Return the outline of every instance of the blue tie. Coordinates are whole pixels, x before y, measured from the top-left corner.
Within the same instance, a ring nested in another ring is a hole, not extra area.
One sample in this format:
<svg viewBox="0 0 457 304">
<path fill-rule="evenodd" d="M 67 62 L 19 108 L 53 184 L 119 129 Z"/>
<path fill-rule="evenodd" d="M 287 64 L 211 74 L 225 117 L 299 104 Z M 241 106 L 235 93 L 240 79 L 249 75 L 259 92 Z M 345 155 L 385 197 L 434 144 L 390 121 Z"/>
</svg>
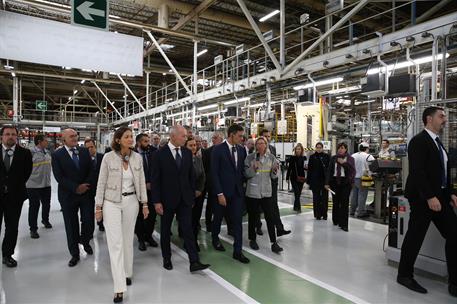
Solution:
<svg viewBox="0 0 457 304">
<path fill-rule="evenodd" d="M 441 186 L 444 188 L 446 188 L 447 184 L 446 172 L 444 162 L 444 150 L 442 146 L 442 142 L 440 141 L 439 137 L 435 137 L 437 138 L 435 139 L 438 144 L 440 155 L 440 159 L 442 168 L 441 181 Z"/>
<path fill-rule="evenodd" d="M 176 152 L 176 159 L 175 157 L 176 164 L 179 170 L 181 168 L 182 158 L 179 152 L 180 149 L 179 148 L 175 148 Z"/>
<path fill-rule="evenodd" d="M 77 150 L 76 148 L 73 148 L 69 150 L 72 151 L 72 159 L 74 163 L 78 170 L 80 169 L 78 156 L 77 154 Z"/>
</svg>

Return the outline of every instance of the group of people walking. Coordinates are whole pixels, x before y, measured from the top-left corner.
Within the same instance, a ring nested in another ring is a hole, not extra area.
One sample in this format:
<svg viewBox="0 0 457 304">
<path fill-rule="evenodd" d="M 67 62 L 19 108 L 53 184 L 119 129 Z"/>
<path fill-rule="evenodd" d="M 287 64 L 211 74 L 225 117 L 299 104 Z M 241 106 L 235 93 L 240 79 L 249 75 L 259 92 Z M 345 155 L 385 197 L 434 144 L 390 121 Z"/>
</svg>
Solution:
<svg viewBox="0 0 457 304">
<path fill-rule="evenodd" d="M 132 130 L 126 127 L 118 128 L 114 134 L 110 151 L 104 154 L 98 153 L 93 139 L 86 139 L 83 147 L 78 145 L 79 136 L 75 130 L 67 129 L 62 132 L 63 146 L 52 154 L 47 149 L 47 139 L 41 135 L 35 136 L 35 147 L 30 150 L 18 145 L 18 129 L 8 125 L 0 129 L 2 144 L 0 169 L 1 173 L 0 188 L 1 195 L 0 219 L 5 219 L 5 234 L 2 246 L 3 264 L 9 267 L 17 267 L 17 261 L 12 257 L 17 242 L 18 226 L 23 202 L 29 197 L 29 222 L 31 238 L 39 238 L 37 221 L 40 202 L 42 206 L 42 223 L 45 228 L 52 228 L 49 218 L 51 187 L 51 169 L 58 184 L 58 197 L 63 215 L 68 247 L 71 257 L 67 265 L 74 268 L 80 261 L 80 244 L 88 255 L 94 254 L 90 243 L 93 238 L 96 220 L 100 231 L 105 231 L 114 285 L 114 303 L 122 302 L 124 293 L 133 282 L 133 242 L 136 233 L 140 251 L 146 250 L 146 243 L 153 247 L 159 246 L 153 237 L 156 218 L 160 216 L 160 241 L 164 269 L 173 270 L 171 247 L 172 224 L 176 216 L 179 234 L 184 241 L 184 247 L 188 255 L 190 273 L 207 269 L 211 265 L 200 262 L 200 247 L 197 241 L 204 202 L 206 197 L 205 225 L 212 238 L 212 245 L 216 251 L 226 251 L 219 237 L 223 218 L 227 223 L 228 232 L 234 239 L 232 258 L 244 264 L 251 262 L 242 252 L 242 217 L 246 210 L 248 215 L 248 230 L 249 246 L 254 250 L 260 250 L 255 238 L 262 233 L 260 215 L 264 213 L 272 251 L 279 254 L 282 250 L 276 239 L 291 232 L 285 229 L 280 219 L 277 196 L 279 165 L 274 147 L 270 144 L 271 134 L 266 129 L 248 146 L 241 145 L 245 131 L 239 124 L 228 127 L 226 140 L 220 131 L 213 134 L 211 148 L 202 149 L 202 139 L 189 134 L 184 126 L 171 126 L 168 142 L 158 147 L 151 145 L 148 134 L 139 134 L 134 139 Z M 450 277 L 449 293 L 455 295 L 457 289 L 455 279 L 455 237 L 457 229 L 454 215 L 446 203 L 452 192 L 452 203 L 457 207 L 457 196 L 449 188 L 449 171 L 447 155 L 436 134 L 444 127 L 441 108 L 433 108 L 424 114 L 425 131 L 411 141 L 410 154 L 415 146 L 424 145 L 428 152 L 412 156 L 406 191 L 408 198 L 424 200 L 423 204 L 413 207 L 408 232 L 403 245 L 398 278 L 399 283 L 418 292 L 427 292 L 412 277 L 412 268 L 429 223 L 433 220 L 447 241 L 446 252 Z M 349 212 L 349 196 L 360 195 L 359 182 L 370 156 L 364 143 L 359 146 L 360 151 L 351 156 L 345 143 L 337 144 L 337 155 L 331 156 L 323 152 L 323 143 L 318 143 L 307 161 L 302 144 L 297 144 L 288 165 L 287 178 L 291 182 L 294 193 L 294 211 L 301 212 L 300 197 L 304 183 L 308 183 L 313 194 L 314 218 L 327 220 L 328 192 L 333 196 L 332 221 L 344 231 L 348 231 L 348 217 L 351 212 L 363 213 L 362 199 L 352 198 L 353 203 Z M 429 171 L 438 181 L 423 182 L 430 177 L 419 175 Z M 429 156 L 435 163 L 424 164 Z M 436 148 L 429 138 L 436 137 Z M 391 155 L 383 146 L 386 157 Z M 157 144 L 161 138 L 155 138 Z"/>
</svg>

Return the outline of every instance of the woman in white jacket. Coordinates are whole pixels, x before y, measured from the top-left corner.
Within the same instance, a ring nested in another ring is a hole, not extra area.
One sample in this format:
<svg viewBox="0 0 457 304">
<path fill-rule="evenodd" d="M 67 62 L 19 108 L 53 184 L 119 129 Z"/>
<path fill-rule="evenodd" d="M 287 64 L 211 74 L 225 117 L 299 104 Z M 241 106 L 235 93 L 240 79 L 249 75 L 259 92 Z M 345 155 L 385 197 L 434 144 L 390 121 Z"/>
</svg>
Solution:
<svg viewBox="0 0 457 304">
<path fill-rule="evenodd" d="M 126 290 L 126 286 L 132 284 L 131 280 L 133 268 L 133 251 L 134 229 L 139 206 L 138 201 L 142 204 L 144 218 L 148 217 L 147 192 L 141 156 L 132 150 L 134 140 L 131 129 L 122 126 L 113 134 L 112 151 L 104 155 L 101 166 L 96 195 L 96 220 L 99 221 L 103 218 L 106 232 L 111 268 L 114 284 L 114 303 L 119 303 L 123 301 L 123 294 Z"/>
</svg>

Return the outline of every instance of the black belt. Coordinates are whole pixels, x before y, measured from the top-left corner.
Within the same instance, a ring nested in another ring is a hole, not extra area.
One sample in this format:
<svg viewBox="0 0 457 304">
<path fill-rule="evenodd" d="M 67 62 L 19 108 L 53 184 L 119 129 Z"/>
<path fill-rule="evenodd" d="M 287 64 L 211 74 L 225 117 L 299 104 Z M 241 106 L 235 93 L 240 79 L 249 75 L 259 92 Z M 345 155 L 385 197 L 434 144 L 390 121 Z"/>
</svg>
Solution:
<svg viewBox="0 0 457 304">
<path fill-rule="evenodd" d="M 122 193 L 122 196 L 129 196 L 135 194 L 135 192 L 126 192 Z"/>
</svg>

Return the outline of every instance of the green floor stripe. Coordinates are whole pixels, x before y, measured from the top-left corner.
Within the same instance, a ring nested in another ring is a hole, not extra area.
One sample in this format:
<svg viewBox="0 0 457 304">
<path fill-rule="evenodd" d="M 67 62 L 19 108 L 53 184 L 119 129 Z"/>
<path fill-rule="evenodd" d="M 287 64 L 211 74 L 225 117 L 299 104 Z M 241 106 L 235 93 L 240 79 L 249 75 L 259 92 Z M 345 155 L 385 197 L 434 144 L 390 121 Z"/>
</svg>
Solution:
<svg viewBox="0 0 457 304">
<path fill-rule="evenodd" d="M 199 242 L 201 250 L 200 255 L 202 262 L 211 264 L 211 270 L 228 282 L 258 302 L 275 304 L 280 303 L 331 303 L 340 304 L 351 303 L 350 301 L 325 289 L 268 262 L 258 257 L 245 252 L 243 253 L 251 260 L 250 264 L 244 265 L 232 258 L 233 246 L 222 240 L 222 242 L 227 251 L 221 252 L 214 250 L 211 244 L 211 234 L 201 230 L 199 237 Z M 183 249 L 183 242 L 178 236 L 177 230 L 175 224 L 172 240 L 173 243 Z"/>
</svg>

